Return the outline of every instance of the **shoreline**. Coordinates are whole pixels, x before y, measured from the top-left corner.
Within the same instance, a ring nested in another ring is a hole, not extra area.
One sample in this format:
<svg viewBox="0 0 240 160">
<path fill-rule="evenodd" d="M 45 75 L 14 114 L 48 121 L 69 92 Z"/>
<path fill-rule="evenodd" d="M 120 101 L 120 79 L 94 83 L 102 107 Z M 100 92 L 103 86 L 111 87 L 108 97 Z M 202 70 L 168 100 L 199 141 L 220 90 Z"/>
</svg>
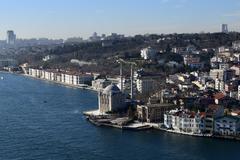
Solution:
<svg viewBox="0 0 240 160">
<path fill-rule="evenodd" d="M 110 124 L 100 123 L 95 121 L 88 116 L 83 113 L 83 114 L 89 122 L 93 124 L 98 127 L 104 127 L 115 128 L 124 130 L 139 131 L 148 130 L 152 129 L 160 131 L 165 132 L 172 134 L 195 137 L 210 138 L 226 140 L 235 140 L 240 141 L 240 137 L 227 136 L 213 135 L 196 134 L 192 133 L 182 132 L 173 130 L 169 130 L 159 126 L 161 124 L 155 123 L 143 123 L 146 125 L 139 127 L 130 127 L 126 125 L 124 126 L 122 126 L 114 124 Z M 26 74 L 13 72 L 5 71 L 0 70 L 0 73 L 6 73 L 23 76 L 25 77 L 48 82 L 66 87 L 69 87 L 77 89 L 87 90 L 91 91 L 98 92 L 98 91 L 88 86 L 89 87 L 85 87 L 74 85 L 72 85 L 56 81 L 49 80 L 40 78 L 34 77 L 31 76 Z M 132 124 L 134 124 L 133 122 Z"/>
<path fill-rule="evenodd" d="M 31 78 L 44 81 L 52 83 L 61 85 L 67 87 L 68 87 L 79 89 L 92 91 L 97 92 L 99 91 L 95 90 L 89 86 L 85 87 L 81 86 L 68 84 L 56 81 L 49 80 L 40 78 L 34 77 L 24 74 L 20 74 L 20 75 Z"/>
<path fill-rule="evenodd" d="M 2 71 L 1 69 L 0 73 L 6 73 L 18 75 L 30 78 L 39 80 L 48 82 L 61 85 L 61 86 L 75 88 L 75 89 L 79 89 L 93 91 L 97 93 L 98 91 L 94 89 L 89 86 L 84 87 L 82 86 L 68 84 L 56 81 L 49 80 L 35 77 L 22 73 L 11 72 L 7 71 Z"/>
<path fill-rule="evenodd" d="M 160 124 L 156 123 L 145 123 L 147 122 L 142 123 L 142 126 L 135 126 L 133 125 L 138 123 L 134 122 L 127 125 L 119 126 L 121 125 L 107 123 L 101 122 L 96 121 L 96 120 L 91 118 L 91 117 L 84 114 L 84 115 L 89 122 L 97 127 L 104 127 L 120 129 L 124 131 L 124 130 L 135 131 L 155 130 L 157 131 L 164 132 L 165 132 L 169 134 L 174 134 L 184 136 L 194 137 L 199 138 L 209 138 L 216 139 L 229 140 L 240 141 L 240 137 L 228 136 L 209 134 L 200 134 L 190 133 L 173 130 L 169 130 L 160 126 L 162 126 L 161 122 Z M 132 126 L 134 127 L 129 127 Z"/>
</svg>

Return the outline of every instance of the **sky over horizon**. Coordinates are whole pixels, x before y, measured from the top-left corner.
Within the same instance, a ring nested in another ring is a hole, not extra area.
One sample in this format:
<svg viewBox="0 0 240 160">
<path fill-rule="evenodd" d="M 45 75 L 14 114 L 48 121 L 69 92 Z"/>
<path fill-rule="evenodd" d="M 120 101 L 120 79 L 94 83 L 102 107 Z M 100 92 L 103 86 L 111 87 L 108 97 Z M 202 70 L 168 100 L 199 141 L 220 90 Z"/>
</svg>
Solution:
<svg viewBox="0 0 240 160">
<path fill-rule="evenodd" d="M 7 30 L 14 30 L 18 38 L 42 38 L 40 37 L 53 38 L 81 37 L 88 38 L 93 32 L 109 34 L 113 32 L 128 35 L 155 33 L 159 34 L 164 33 L 197 33 L 202 31 L 207 32 L 216 32 L 220 31 L 222 22 L 228 24 L 231 31 L 240 31 L 240 0 L 0 0 L 0 39 L 5 39 Z"/>
</svg>

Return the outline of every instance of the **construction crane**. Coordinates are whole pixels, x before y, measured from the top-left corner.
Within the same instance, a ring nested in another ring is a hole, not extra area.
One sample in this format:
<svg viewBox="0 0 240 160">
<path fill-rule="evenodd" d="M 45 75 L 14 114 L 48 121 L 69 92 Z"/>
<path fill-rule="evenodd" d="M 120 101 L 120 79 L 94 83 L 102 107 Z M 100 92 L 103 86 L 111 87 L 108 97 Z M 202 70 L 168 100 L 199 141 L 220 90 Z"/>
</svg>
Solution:
<svg viewBox="0 0 240 160">
<path fill-rule="evenodd" d="M 127 64 L 131 66 L 131 98 L 132 102 L 134 98 L 133 89 L 133 79 L 134 81 L 133 77 L 133 73 L 134 75 L 133 70 L 133 66 L 137 66 L 138 65 L 134 62 L 129 62 L 124 60 L 120 58 L 116 61 L 119 63 L 120 63 L 120 87 L 122 92 L 123 90 L 123 73 L 122 66 L 123 62 L 125 64 Z"/>
</svg>

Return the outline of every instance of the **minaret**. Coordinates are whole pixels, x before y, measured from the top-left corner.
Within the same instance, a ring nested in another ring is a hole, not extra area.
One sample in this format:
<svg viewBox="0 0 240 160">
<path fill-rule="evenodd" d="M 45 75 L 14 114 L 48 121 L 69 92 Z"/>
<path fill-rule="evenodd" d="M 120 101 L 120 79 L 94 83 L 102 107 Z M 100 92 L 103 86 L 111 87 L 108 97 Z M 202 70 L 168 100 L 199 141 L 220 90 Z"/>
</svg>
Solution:
<svg viewBox="0 0 240 160">
<path fill-rule="evenodd" d="M 134 96 L 133 93 L 133 65 L 131 63 L 131 100 L 133 101 Z"/>
<path fill-rule="evenodd" d="M 122 62 L 120 62 L 120 89 L 123 93 L 124 90 L 123 89 L 123 69 Z"/>
</svg>

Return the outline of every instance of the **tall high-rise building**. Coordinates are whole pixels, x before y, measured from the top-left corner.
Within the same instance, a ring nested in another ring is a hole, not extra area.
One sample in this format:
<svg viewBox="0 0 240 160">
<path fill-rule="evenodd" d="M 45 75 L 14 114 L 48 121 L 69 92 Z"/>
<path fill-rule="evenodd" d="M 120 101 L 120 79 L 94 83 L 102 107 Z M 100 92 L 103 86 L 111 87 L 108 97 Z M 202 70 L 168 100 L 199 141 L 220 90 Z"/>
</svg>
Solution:
<svg viewBox="0 0 240 160">
<path fill-rule="evenodd" d="M 228 33 L 228 25 L 226 24 L 222 24 L 222 33 Z"/>
<path fill-rule="evenodd" d="M 7 44 L 12 45 L 14 45 L 16 40 L 16 34 L 15 36 L 14 31 L 10 30 L 8 31 L 7 32 Z"/>
</svg>

